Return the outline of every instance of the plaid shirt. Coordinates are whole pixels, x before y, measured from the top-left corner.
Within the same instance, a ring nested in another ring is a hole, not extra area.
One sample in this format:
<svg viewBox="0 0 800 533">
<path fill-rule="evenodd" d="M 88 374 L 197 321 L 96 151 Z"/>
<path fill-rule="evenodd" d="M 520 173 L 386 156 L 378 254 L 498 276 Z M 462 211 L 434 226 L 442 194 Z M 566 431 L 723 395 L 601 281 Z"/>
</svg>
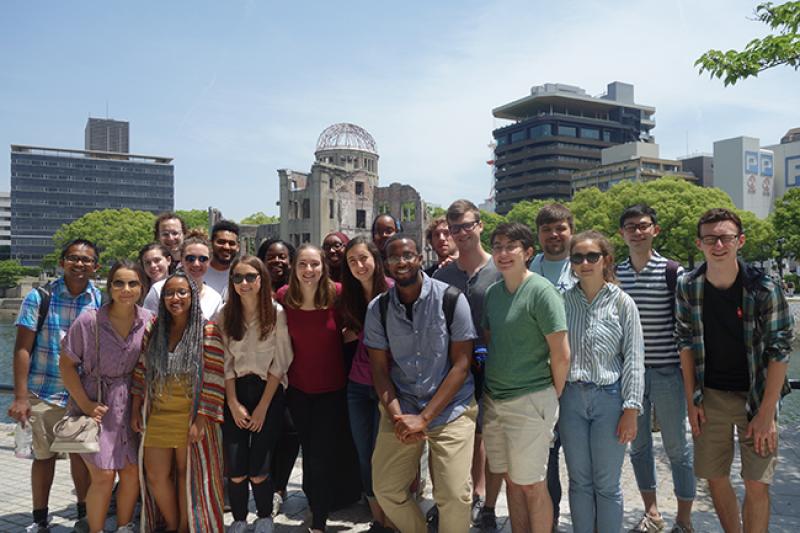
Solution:
<svg viewBox="0 0 800 533">
<path fill-rule="evenodd" d="M 61 379 L 59 365 L 60 343 L 79 314 L 88 309 L 98 309 L 101 305 L 101 292 L 90 282 L 82 293 L 74 297 L 70 294 L 62 276 L 51 285 L 51 296 L 47 316 L 41 330 L 37 332 L 31 355 L 28 379 L 29 392 L 41 400 L 62 407 L 66 405 L 68 396 Z M 15 324 L 35 332 L 37 328 L 41 298 L 39 291 L 34 289 L 27 294 L 20 307 L 19 313 Z"/>
<path fill-rule="evenodd" d="M 746 404 L 748 419 L 752 419 L 759 409 L 766 385 L 768 363 L 772 361 L 788 363 L 793 332 L 793 318 L 782 290 L 762 271 L 740 261 L 739 267 L 743 275 L 743 327 L 750 384 Z M 695 387 L 693 399 L 695 405 L 700 405 L 703 399 L 704 369 L 705 351 L 704 347 L 703 304 L 706 264 L 678 279 L 676 294 L 676 338 L 679 351 L 689 348 L 693 351 L 695 366 Z M 791 391 L 786 380 L 781 391 L 781 398 Z"/>
</svg>

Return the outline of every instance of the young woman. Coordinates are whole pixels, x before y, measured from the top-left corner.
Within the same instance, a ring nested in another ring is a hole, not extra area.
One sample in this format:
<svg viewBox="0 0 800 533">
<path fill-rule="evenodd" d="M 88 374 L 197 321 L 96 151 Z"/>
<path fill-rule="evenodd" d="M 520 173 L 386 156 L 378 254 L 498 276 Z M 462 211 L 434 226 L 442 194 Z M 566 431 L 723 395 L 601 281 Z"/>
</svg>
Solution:
<svg viewBox="0 0 800 533">
<path fill-rule="evenodd" d="M 85 415 L 92 417 L 101 424 L 100 452 L 81 454 L 91 476 L 91 482 L 86 499 L 88 524 L 91 533 L 102 532 L 108 510 L 116 474 L 120 480 L 116 496 L 117 532 L 133 533 L 133 513 L 139 490 L 137 458 L 137 438 L 130 425 L 131 412 L 130 403 L 131 375 L 141 353 L 143 339 L 153 315 L 139 306 L 146 277 L 139 265 L 127 260 L 123 260 L 116 263 L 109 272 L 107 285 L 111 301 L 99 310 L 81 313 L 72 325 L 63 341 L 59 365 L 63 381 L 73 401 Z M 96 401 L 101 391 L 101 402 Z"/>
<path fill-rule="evenodd" d="M 335 282 L 342 282 L 342 272 L 346 269 L 344 263 L 344 254 L 345 246 L 349 243 L 349 239 L 344 233 L 336 231 L 326 235 L 322 244 L 322 248 L 325 254 L 325 260 L 327 264 L 330 277 Z"/>
<path fill-rule="evenodd" d="M 274 489 L 270 462 L 281 428 L 285 406 L 284 393 L 287 383 L 286 373 L 293 358 L 284 309 L 273 301 L 269 275 L 262 261 L 252 256 L 243 256 L 232 263 L 228 290 L 229 298 L 220 315 L 220 325 L 225 353 L 225 387 L 227 399 L 223 429 L 223 440 L 227 463 L 228 487 L 231 510 L 235 521 L 229 529 L 228 533 L 238 533 L 246 531 L 249 498 L 248 481 L 252 488 L 258 515 L 255 525 L 255 533 L 271 533 Z"/>
<path fill-rule="evenodd" d="M 222 453 L 220 425 L 223 421 L 224 385 L 222 340 L 217 326 L 206 323 L 200 308 L 199 291 L 193 279 L 181 270 L 166 279 L 161 295 L 158 316 L 151 335 L 135 369 L 133 379 L 133 403 L 131 423 L 134 430 L 143 434 L 140 452 L 140 470 L 146 483 L 140 478 L 143 507 L 141 516 L 142 532 L 154 531 L 163 523 L 168 532 L 223 531 L 222 470 Z"/>
<path fill-rule="evenodd" d="M 372 299 L 384 292 L 393 284 L 393 280 L 385 277 L 380 253 L 376 246 L 365 237 L 359 236 L 349 241 L 344 252 L 347 268 L 343 270 L 341 308 L 345 344 L 356 343 L 355 354 L 349 374 L 347 389 L 347 401 L 351 430 L 358 457 L 361 480 L 373 517 L 372 531 L 391 530 L 384 514 L 377 502 L 372 487 L 372 477 L 371 460 L 377 434 L 379 418 L 378 399 L 373 386 L 369 356 L 363 342 L 363 326 L 368 304 Z"/>
<path fill-rule="evenodd" d="M 598 231 L 585 231 L 573 237 L 570 246 L 570 262 L 578 283 L 564 294 L 571 356 L 566 386 L 560 400 L 559 428 L 569 475 L 569 497 L 575 533 L 616 532 L 622 530 L 623 500 L 620 477 L 626 446 L 637 436 L 637 414 L 641 411 L 644 386 L 644 343 L 638 310 L 633 300 L 616 285 L 613 251 L 610 241 Z"/>
<path fill-rule="evenodd" d="M 171 273 L 173 264 L 170 249 L 159 243 L 152 243 L 144 246 L 139 253 L 139 262 L 149 280 L 147 287 L 143 294 L 147 294 L 150 286 L 164 279 Z"/>
<path fill-rule="evenodd" d="M 304 487 L 312 514 L 311 532 L 324 532 L 329 512 L 343 504 L 355 502 L 360 495 L 360 487 L 346 487 L 347 476 L 341 475 L 342 465 L 349 464 L 353 454 L 346 408 L 346 380 L 342 350 L 342 329 L 334 306 L 340 287 L 329 278 L 322 250 L 312 244 L 303 244 L 298 250 L 293 266 L 289 285 L 279 290 L 278 298 L 285 308 L 294 357 L 288 373 L 289 385 L 287 400 L 303 451 Z M 344 440 L 345 436 L 350 442 L 349 453 Z"/>
<path fill-rule="evenodd" d="M 373 222 L 371 232 L 372 238 L 374 243 L 381 253 L 382 257 L 386 256 L 384 249 L 386 243 L 391 236 L 402 231 L 402 228 L 399 222 L 391 215 L 385 213 L 377 216 Z"/>
<path fill-rule="evenodd" d="M 296 253 L 294 246 L 287 242 L 277 239 L 268 239 L 261 244 L 257 253 L 258 258 L 264 263 L 269 273 L 272 285 L 273 292 L 288 284 L 290 279 L 291 269 Z"/>
<path fill-rule="evenodd" d="M 191 230 L 180 246 L 182 260 L 181 267 L 194 282 L 199 291 L 200 306 L 205 320 L 214 320 L 222 305 L 222 297 L 218 292 L 202 281 L 209 267 L 210 253 L 210 245 L 204 232 L 197 230 Z M 158 312 L 161 291 L 164 286 L 164 280 L 154 283 L 144 300 L 144 307 L 154 313 Z"/>
</svg>

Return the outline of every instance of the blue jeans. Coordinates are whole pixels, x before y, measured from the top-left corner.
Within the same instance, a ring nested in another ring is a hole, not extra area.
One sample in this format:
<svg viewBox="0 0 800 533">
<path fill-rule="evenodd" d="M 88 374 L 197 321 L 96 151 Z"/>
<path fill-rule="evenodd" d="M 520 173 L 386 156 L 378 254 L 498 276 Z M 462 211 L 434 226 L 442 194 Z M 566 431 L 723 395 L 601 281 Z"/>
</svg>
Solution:
<svg viewBox="0 0 800 533">
<path fill-rule="evenodd" d="M 374 387 L 354 382 L 348 380 L 347 393 L 347 400 L 351 432 L 357 453 L 362 486 L 368 498 L 375 498 L 372 486 L 372 471 L 371 462 L 377 435 L 379 422 L 378 399 Z"/>
<path fill-rule="evenodd" d="M 559 426 L 562 445 L 564 449 L 569 478 L 569 500 L 574 533 L 592 533 L 596 530 L 600 533 L 618 533 L 622 530 L 623 512 L 623 497 L 620 482 L 621 471 L 625 453 L 625 446 L 619 443 L 616 431 L 622 411 L 622 400 L 619 382 L 602 387 L 591 383 L 568 382 L 560 400 L 560 415 Z"/>
<path fill-rule="evenodd" d="M 643 401 L 643 409 L 638 419 L 638 431 L 636 439 L 631 443 L 630 458 L 640 492 L 652 492 L 656 491 L 656 475 L 651 428 L 651 410 L 654 406 L 661 430 L 664 449 L 670 461 L 675 495 L 678 500 L 693 500 L 696 492 L 696 480 L 693 470 L 693 458 L 686 434 L 687 409 L 682 376 L 679 364 L 678 365 L 645 369 L 645 389 Z"/>
</svg>

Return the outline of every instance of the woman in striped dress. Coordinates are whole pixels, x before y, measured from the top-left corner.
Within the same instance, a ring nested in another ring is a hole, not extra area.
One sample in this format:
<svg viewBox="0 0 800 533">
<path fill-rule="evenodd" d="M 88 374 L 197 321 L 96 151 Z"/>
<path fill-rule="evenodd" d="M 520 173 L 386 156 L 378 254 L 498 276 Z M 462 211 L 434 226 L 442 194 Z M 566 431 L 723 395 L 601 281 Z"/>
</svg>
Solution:
<svg viewBox="0 0 800 533">
<path fill-rule="evenodd" d="M 145 533 L 164 526 L 166 532 L 192 532 L 223 531 L 222 468 L 221 425 L 223 421 L 224 385 L 223 351 L 220 333 L 216 326 L 203 320 L 198 289 L 191 277 L 180 271 L 167 278 L 160 296 L 158 317 L 135 370 L 133 380 L 133 402 L 131 423 L 134 430 L 143 434 L 139 455 L 142 498 L 141 531 Z"/>
<path fill-rule="evenodd" d="M 564 294 L 571 356 L 567 383 L 561 397 L 559 426 L 569 475 L 569 498 L 574 531 L 578 533 L 617 533 L 622 530 L 623 504 L 620 477 L 626 447 L 636 436 L 638 415 L 641 409 L 644 384 L 644 342 L 637 308 L 633 300 L 616 285 L 613 248 L 609 240 L 598 231 L 585 231 L 572 238 L 570 250 L 570 262 L 578 283 Z"/>
</svg>

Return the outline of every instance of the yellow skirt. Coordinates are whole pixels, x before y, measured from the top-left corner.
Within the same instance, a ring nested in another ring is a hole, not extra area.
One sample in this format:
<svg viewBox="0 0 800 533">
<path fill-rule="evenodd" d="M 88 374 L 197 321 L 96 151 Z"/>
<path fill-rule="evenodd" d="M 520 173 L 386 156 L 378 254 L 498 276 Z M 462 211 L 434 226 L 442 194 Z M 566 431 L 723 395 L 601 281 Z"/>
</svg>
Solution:
<svg viewBox="0 0 800 533">
<path fill-rule="evenodd" d="M 165 384 L 165 390 L 154 399 L 150 414 L 148 418 L 144 442 L 144 447 L 171 448 L 182 448 L 187 446 L 192 398 L 187 394 L 187 386 L 183 381 L 172 379 Z"/>
</svg>

